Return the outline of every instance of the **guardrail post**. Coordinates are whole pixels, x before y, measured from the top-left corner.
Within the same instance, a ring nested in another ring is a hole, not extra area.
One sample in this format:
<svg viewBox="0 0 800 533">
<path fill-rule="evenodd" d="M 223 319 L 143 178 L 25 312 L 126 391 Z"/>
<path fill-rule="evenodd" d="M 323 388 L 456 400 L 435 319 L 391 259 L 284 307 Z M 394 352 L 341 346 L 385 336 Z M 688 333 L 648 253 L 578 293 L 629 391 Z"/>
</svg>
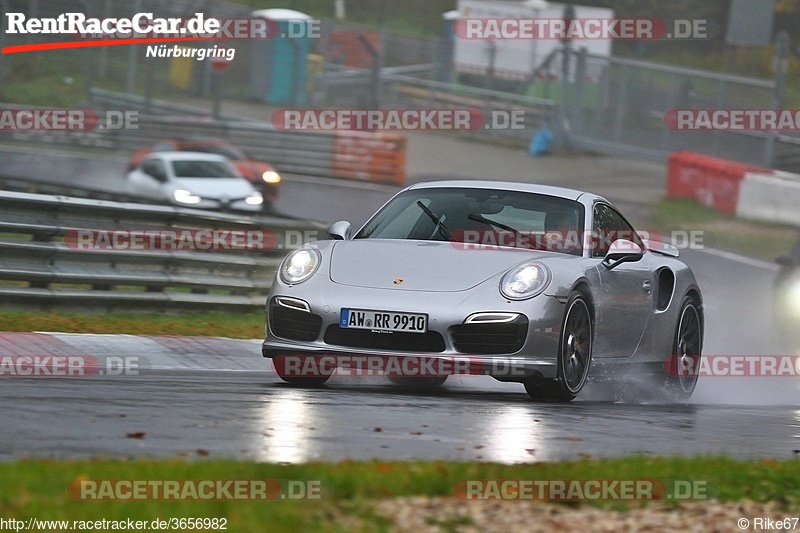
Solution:
<svg viewBox="0 0 800 533">
<path fill-rule="evenodd" d="M 154 81 L 154 71 L 155 61 L 147 61 L 146 77 L 145 92 L 145 112 L 150 113 L 152 110 L 152 97 Z"/>
<path fill-rule="evenodd" d="M 570 87 L 569 78 L 572 50 L 566 43 L 562 48 L 561 52 L 562 56 L 561 72 L 559 78 L 559 99 L 557 111 L 556 145 L 561 148 L 570 146 L 569 131 L 570 127 L 568 110 L 570 103 Z"/>
<path fill-rule="evenodd" d="M 378 109 L 380 105 L 379 97 L 380 89 L 380 71 L 381 67 L 380 54 L 363 34 L 358 34 L 358 38 L 362 45 L 371 57 L 370 78 L 370 101 L 367 108 L 374 109 Z"/>
<path fill-rule="evenodd" d="M 126 77 L 126 92 L 133 95 L 135 92 L 138 49 L 139 49 L 139 45 L 129 45 L 128 47 L 129 51 L 127 76 Z M 142 4 L 142 0 L 134 0 L 133 13 L 143 13 Z"/>
<path fill-rule="evenodd" d="M 774 61 L 775 75 L 775 84 L 772 101 L 772 105 L 773 109 L 778 110 L 783 108 L 785 102 L 786 82 L 786 77 L 788 66 L 788 56 L 790 49 L 790 38 L 788 32 L 781 30 L 778 34 L 776 40 L 776 53 Z M 771 131 L 765 144 L 764 165 L 768 168 L 774 168 L 775 162 L 775 145 L 778 131 Z"/>
<path fill-rule="evenodd" d="M 586 81 L 587 57 L 587 47 L 581 47 L 577 53 L 576 70 L 575 74 L 573 98 L 570 107 L 570 120 L 572 124 L 572 128 L 580 132 L 582 129 L 584 108 L 583 103 L 584 88 Z"/>
<path fill-rule="evenodd" d="M 619 83 L 617 84 L 616 99 L 616 110 L 612 132 L 612 141 L 618 141 L 622 135 L 622 131 L 627 110 L 628 86 L 630 79 L 630 69 L 628 65 L 623 65 Z"/>
</svg>

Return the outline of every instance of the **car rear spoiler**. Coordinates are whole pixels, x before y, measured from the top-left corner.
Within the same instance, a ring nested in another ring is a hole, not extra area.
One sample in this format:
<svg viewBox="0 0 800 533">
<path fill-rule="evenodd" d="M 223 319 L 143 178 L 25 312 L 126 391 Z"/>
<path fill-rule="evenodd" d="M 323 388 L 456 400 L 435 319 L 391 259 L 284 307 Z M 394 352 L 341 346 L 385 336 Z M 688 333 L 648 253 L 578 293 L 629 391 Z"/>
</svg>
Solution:
<svg viewBox="0 0 800 533">
<path fill-rule="evenodd" d="M 678 248 L 670 244 L 659 241 L 653 240 L 642 240 L 649 251 L 662 255 L 675 258 L 679 257 L 680 253 Z"/>
</svg>

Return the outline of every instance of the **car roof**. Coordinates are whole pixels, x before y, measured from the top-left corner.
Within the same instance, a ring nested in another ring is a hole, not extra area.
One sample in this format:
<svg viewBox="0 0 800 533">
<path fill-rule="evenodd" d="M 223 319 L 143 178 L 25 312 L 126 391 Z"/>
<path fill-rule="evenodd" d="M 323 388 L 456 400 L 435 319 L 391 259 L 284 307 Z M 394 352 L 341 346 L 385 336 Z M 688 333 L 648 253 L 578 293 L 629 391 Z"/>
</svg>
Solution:
<svg viewBox="0 0 800 533">
<path fill-rule="evenodd" d="M 407 190 L 434 188 L 464 188 L 487 189 L 496 189 L 519 192 L 525 192 L 558 197 L 577 201 L 580 197 L 588 197 L 591 201 L 598 200 L 607 201 L 602 197 L 594 194 L 572 189 L 538 184 L 501 181 L 477 180 L 442 180 L 438 181 L 433 181 L 417 183 L 407 188 Z"/>
<path fill-rule="evenodd" d="M 183 151 L 165 151 L 163 152 L 154 152 L 148 155 L 146 159 L 161 159 L 167 161 L 177 161 L 196 160 L 203 161 L 226 162 L 229 160 L 221 155 L 197 152 Z"/>
</svg>

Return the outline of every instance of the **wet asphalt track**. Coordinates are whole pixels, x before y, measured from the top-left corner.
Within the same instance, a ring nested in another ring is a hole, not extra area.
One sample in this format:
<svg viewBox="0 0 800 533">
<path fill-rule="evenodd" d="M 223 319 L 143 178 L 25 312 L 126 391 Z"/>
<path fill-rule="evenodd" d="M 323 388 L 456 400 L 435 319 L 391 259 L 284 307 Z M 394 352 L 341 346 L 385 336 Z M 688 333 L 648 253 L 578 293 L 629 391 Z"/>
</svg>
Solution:
<svg viewBox="0 0 800 533">
<path fill-rule="evenodd" d="M 206 456 L 292 462 L 354 458 L 479 460 L 509 462 L 556 460 L 641 453 L 648 455 L 726 453 L 732 456 L 793 457 L 800 451 L 800 378 L 703 378 L 690 405 L 616 402 L 601 388 L 591 384 L 579 401 L 566 405 L 531 403 L 521 385 L 500 383 L 486 377 L 452 377 L 441 391 L 427 394 L 405 391 L 380 379 L 333 378 L 324 389 L 304 390 L 282 384 L 260 357 L 258 342 L 235 342 L 208 348 L 207 343 L 179 345 L 148 340 L 152 348 L 143 349 L 132 336 L 65 339 L 94 347 L 87 351 L 99 357 L 134 355 L 150 357 L 160 369 L 144 371 L 139 376 L 0 380 L 0 457 L 7 459 L 31 456 Z M 704 291 L 707 321 L 705 354 L 781 354 L 772 324 L 769 288 L 776 271 L 768 265 L 696 251 L 682 254 L 695 272 Z M 336 205 L 364 206 L 364 214 L 349 209 L 350 220 L 360 221 L 389 195 L 384 191 L 294 184 L 285 188 L 283 199 L 290 206 L 293 197 L 320 200 L 322 219 L 338 219 Z M 0 354 L 16 354 L 14 346 L 5 345 Z M 144 432 L 143 439 L 126 436 Z M 35 343 L 23 350 L 36 351 Z"/>
<path fill-rule="evenodd" d="M 3 430 L 0 442 L 3 459 L 30 456 L 191 456 L 230 457 L 275 462 L 377 458 L 390 459 L 441 459 L 516 462 L 574 459 L 639 453 L 654 455 L 724 452 L 736 457 L 791 457 L 800 445 L 800 408 L 787 406 L 683 405 L 643 405 L 584 400 L 567 405 L 532 404 L 520 386 L 503 386 L 488 378 L 461 378 L 434 395 L 403 392 L 388 384 L 348 384 L 334 378 L 329 388 L 307 391 L 282 384 L 272 375 L 243 372 L 181 371 L 119 379 L 16 380 L 3 383 Z M 126 434 L 145 433 L 142 439 L 127 438 Z"/>
</svg>

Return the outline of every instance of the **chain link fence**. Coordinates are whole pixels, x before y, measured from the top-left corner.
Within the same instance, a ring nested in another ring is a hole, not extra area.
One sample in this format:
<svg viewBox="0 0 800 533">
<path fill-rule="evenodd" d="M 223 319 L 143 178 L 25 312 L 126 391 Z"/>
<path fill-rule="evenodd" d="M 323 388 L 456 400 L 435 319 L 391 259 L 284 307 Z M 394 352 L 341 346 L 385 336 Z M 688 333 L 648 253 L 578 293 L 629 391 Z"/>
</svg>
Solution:
<svg viewBox="0 0 800 533">
<path fill-rule="evenodd" d="M 42 77 L 55 86 L 62 83 L 65 95 L 80 77 L 87 101 L 92 87 L 128 92 L 150 98 L 177 102 L 187 97 L 213 97 L 216 84 L 221 99 L 259 100 L 266 110 L 289 107 L 342 108 L 472 108 L 490 114 L 495 111 L 524 111 L 524 130 L 470 132 L 481 137 L 526 143 L 546 125 L 554 132 L 559 146 L 663 161 L 668 153 L 686 149 L 710 155 L 790 171 L 800 171 L 800 138 L 793 133 L 713 131 L 691 132 L 669 130 L 663 119 L 670 109 L 768 109 L 775 106 L 776 82 L 628 59 L 561 50 L 534 71 L 530 78 L 508 85 L 488 71 L 457 74 L 453 66 L 453 40 L 444 27 L 413 37 L 382 27 L 323 20 L 319 38 L 309 39 L 308 54 L 297 55 L 290 71 L 304 71 L 302 82 L 292 84 L 292 100 L 274 103 L 254 93 L 254 75 L 270 84 L 277 74 L 263 75 L 271 66 L 260 61 L 264 53 L 257 48 L 263 44 L 252 40 L 220 41 L 215 44 L 236 48 L 235 60 L 223 74 L 213 74 L 209 61 L 146 58 L 146 46 L 119 46 L 30 54 L 17 54 L 0 59 L 0 83 L 7 85 L 19 79 Z M 178 0 L 173 2 L 90 0 L 0 0 L 5 11 L 19 10 L 32 16 L 51 16 L 77 10 L 92 16 L 123 16 L 141 10 L 159 16 L 190 16 L 198 11 L 219 18 L 249 18 L 252 8 L 215 0 Z M 381 11 L 372 10 L 370 22 L 381 21 Z M 389 25 L 391 11 L 386 11 L 383 21 Z M 60 105 L 58 93 L 49 105 Z M 213 41 L 197 46 L 215 46 Z M 390 2 L 383 9 L 395 9 Z"/>
<path fill-rule="evenodd" d="M 661 160 L 670 152 L 688 150 L 732 160 L 766 166 L 791 164 L 788 158 L 797 148 L 790 135 L 773 136 L 769 133 L 750 131 L 676 131 L 666 126 L 665 117 L 670 110 L 753 109 L 771 109 L 776 89 L 775 82 L 619 58 L 596 56 L 579 52 L 571 55 L 571 79 L 563 88 L 568 110 L 565 124 L 569 132 L 568 139 L 573 146 L 603 152 L 646 157 Z M 777 147 L 769 140 L 777 141 Z"/>
</svg>

